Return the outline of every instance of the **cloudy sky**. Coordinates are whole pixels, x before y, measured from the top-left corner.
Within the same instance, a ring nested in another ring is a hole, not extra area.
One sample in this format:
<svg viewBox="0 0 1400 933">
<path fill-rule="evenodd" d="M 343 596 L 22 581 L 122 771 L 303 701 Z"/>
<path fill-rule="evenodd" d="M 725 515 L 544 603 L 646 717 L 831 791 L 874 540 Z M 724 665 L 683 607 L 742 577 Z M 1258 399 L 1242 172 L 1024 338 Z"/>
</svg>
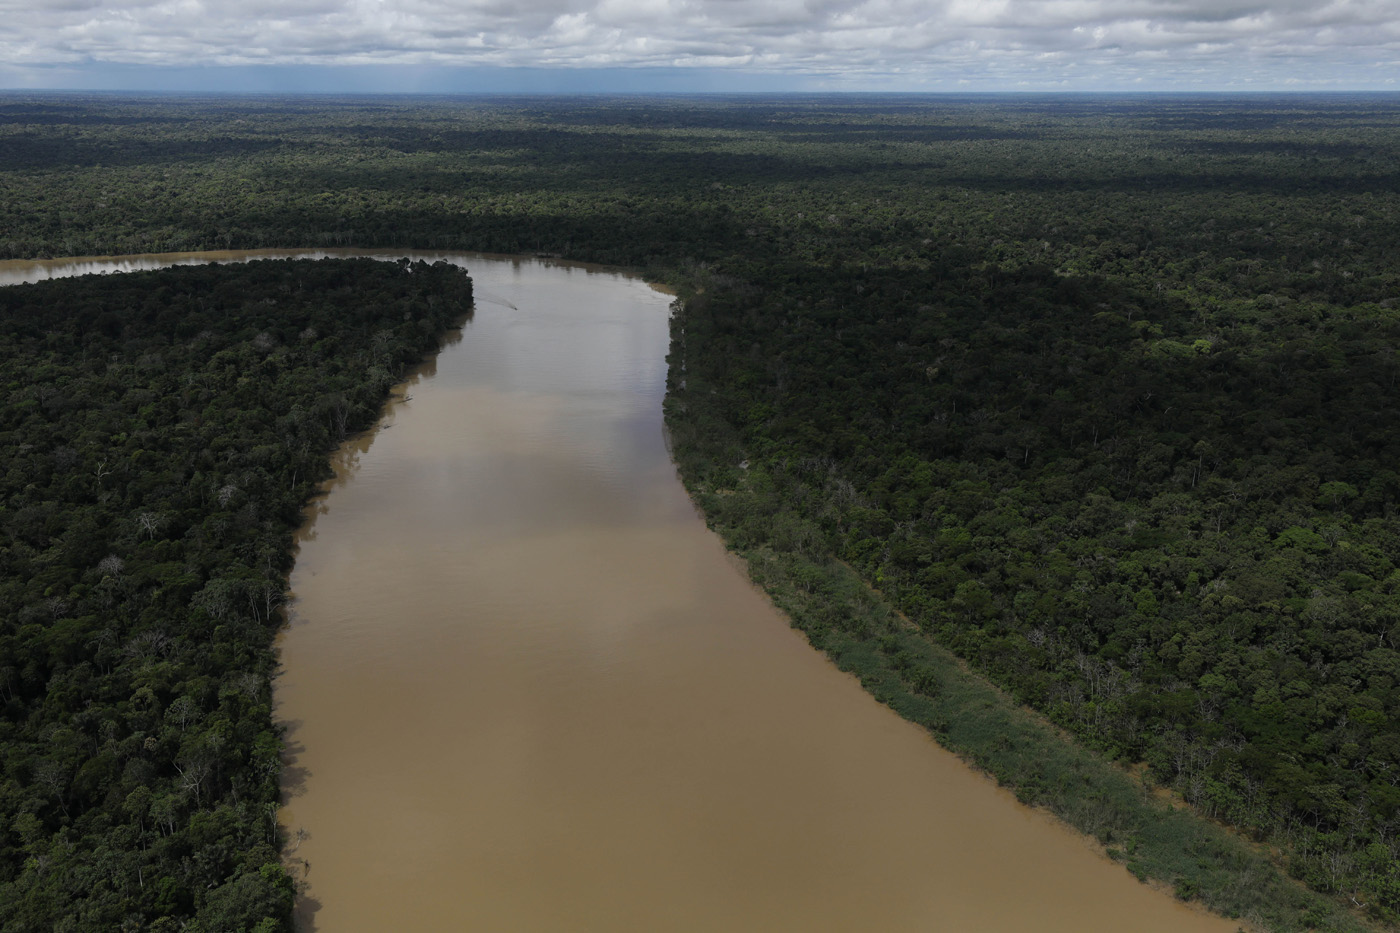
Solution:
<svg viewBox="0 0 1400 933">
<path fill-rule="evenodd" d="M 971 90 L 1400 90 L 1400 0 L 748 0 L 125 0 L 0 0 L 0 87 L 290 91 L 839 90 L 948 91 Z"/>
</svg>

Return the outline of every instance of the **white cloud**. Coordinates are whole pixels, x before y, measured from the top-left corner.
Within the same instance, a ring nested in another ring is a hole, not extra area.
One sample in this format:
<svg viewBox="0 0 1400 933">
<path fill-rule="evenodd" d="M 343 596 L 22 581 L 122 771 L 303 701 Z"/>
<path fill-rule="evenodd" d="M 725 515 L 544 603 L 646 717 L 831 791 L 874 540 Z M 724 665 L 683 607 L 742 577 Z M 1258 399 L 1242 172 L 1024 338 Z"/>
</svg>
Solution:
<svg viewBox="0 0 1400 933">
<path fill-rule="evenodd" d="M 16 67 L 83 64 L 140 65 L 357 64 L 586 67 L 610 66 L 731 67 L 833 77 L 851 86 L 972 82 L 1022 86 L 1117 86 L 1171 74 L 1186 82 L 1259 80 L 1261 67 L 1280 85 L 1289 78 L 1325 83 L 1343 80 L 1349 72 L 1373 87 L 1400 77 L 1400 31 L 1393 0 L 904 0 L 295 0 L 132 0 L 0 0 L 0 62 Z"/>
</svg>

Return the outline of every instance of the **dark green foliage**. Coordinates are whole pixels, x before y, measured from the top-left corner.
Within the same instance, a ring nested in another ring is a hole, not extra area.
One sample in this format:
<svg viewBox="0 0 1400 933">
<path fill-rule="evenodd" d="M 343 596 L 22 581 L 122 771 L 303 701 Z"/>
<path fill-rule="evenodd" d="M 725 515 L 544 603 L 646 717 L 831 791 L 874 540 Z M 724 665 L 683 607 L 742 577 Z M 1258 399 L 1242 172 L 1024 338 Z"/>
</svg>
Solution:
<svg viewBox="0 0 1400 933">
<path fill-rule="evenodd" d="M 0 477 L 0 873 L 0 931 L 171 929 L 230 931 L 289 929 L 294 885 L 281 866 L 276 821 L 282 741 L 270 713 L 271 640 L 280 622 L 292 537 L 305 502 L 328 472 L 328 453 L 345 434 L 371 424 L 391 384 L 471 308 L 471 281 L 456 267 L 358 261 L 267 262 L 64 280 L 0 290 L 0 447 L 8 453 Z"/>
<path fill-rule="evenodd" d="M 806 268 L 791 285 L 730 294 L 714 288 L 687 304 L 677 345 L 687 384 L 671 401 L 678 445 L 700 490 L 726 491 L 701 501 L 735 544 L 832 553 L 848 562 L 921 627 L 1014 693 L 1110 756 L 1148 762 L 1153 775 L 1208 813 L 1287 846 L 1295 873 L 1318 889 L 1347 894 L 1389 919 L 1400 915 L 1394 843 L 1400 824 L 1392 778 L 1400 766 L 1400 657 L 1390 636 L 1400 611 L 1394 463 L 1400 461 L 1400 416 L 1389 402 L 1400 318 L 1375 301 L 1343 305 L 1264 298 L 1214 302 L 1089 279 L 1067 284 L 1045 270 L 963 270 L 938 285 L 896 269 Z M 733 426 L 730 434 L 704 434 L 702 418 Z M 691 460 L 696 437 L 711 462 Z"/>
<path fill-rule="evenodd" d="M 1051 724 L 1025 709 L 916 630 L 864 584 L 849 567 L 835 560 L 805 560 L 763 546 L 743 552 L 753 575 L 816 647 L 826 651 L 841 668 L 854 674 L 874 696 L 907 719 L 927 727 L 942 742 L 1012 789 L 1022 802 L 1048 808 L 1071 825 L 1102 842 L 1108 854 L 1143 881 L 1164 880 L 1182 899 L 1199 899 L 1217 912 L 1247 923 L 1251 929 L 1355 931 L 1364 928 L 1327 899 L 1292 882 L 1253 846 L 1186 810 L 1162 805 L 1153 795 L 1152 787 L 1093 753 L 1064 741 Z M 740 501 L 751 494 L 738 490 L 724 498 Z"/>
<path fill-rule="evenodd" d="M 1102 755 L 1138 763 L 1202 811 L 1276 847 L 1297 878 L 1388 923 L 1400 918 L 1400 664 L 1396 648 L 1400 428 L 1394 410 L 1400 241 L 1400 98 L 1337 95 L 1281 97 L 935 97 L 247 101 L 9 96 L 0 100 L 0 251 L 17 256 L 248 246 L 408 246 L 547 253 L 641 267 L 681 289 L 667 412 L 682 473 L 716 527 L 755 561 L 755 576 L 805 600 L 797 621 L 873 691 L 985 764 L 994 760 L 953 734 L 972 714 L 913 644 L 938 642 Z M 1230 904 L 1225 856 L 1192 842 L 1195 830 L 1175 832 L 1155 857 L 1111 843 L 1131 870 L 1212 905 Z M 1094 808 L 1095 795 L 1009 759 L 990 767 L 1028 800 Z M 56 517 L 39 502 L 13 515 L 16 540 L 39 552 L 56 538 Z M 5 417 L 43 418 L 60 399 L 17 397 Z M 889 607 L 904 613 L 917 628 L 887 652 Z M 1298 928 L 1325 910 L 1290 906 L 1271 925 Z M 75 549 L 107 532 L 67 535 Z"/>
</svg>

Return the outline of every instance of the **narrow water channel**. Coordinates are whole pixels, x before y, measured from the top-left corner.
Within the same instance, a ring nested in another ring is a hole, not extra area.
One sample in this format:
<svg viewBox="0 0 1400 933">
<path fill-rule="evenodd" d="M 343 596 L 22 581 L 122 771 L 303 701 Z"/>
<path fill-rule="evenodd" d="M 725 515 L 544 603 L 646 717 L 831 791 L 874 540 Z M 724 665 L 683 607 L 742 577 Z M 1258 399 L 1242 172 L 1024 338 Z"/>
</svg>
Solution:
<svg viewBox="0 0 1400 933">
<path fill-rule="evenodd" d="M 326 494 L 309 509 L 292 579 L 293 599 L 277 690 L 278 713 L 291 727 L 284 822 L 307 880 L 298 915 L 303 929 L 321 931 L 1059 931 L 1233 931 L 1236 925 L 1201 914 L 1142 884 L 1051 818 L 1026 808 L 874 700 L 806 643 L 753 587 L 692 509 L 666 451 L 661 417 L 669 299 L 634 278 L 564 264 L 458 255 L 476 280 L 477 310 L 458 335 L 405 385 L 376 430 L 344 446 Z M 234 260 L 265 253 L 188 257 Z"/>
</svg>

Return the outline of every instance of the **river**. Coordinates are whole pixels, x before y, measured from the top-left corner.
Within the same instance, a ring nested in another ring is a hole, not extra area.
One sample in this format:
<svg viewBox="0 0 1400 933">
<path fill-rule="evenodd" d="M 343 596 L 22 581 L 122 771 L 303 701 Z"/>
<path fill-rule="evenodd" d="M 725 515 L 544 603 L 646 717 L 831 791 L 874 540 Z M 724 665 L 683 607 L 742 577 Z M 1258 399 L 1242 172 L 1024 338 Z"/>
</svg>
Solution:
<svg viewBox="0 0 1400 933">
<path fill-rule="evenodd" d="M 565 263 L 453 254 L 475 278 L 476 314 L 398 391 L 378 429 L 348 442 L 336 455 L 336 473 L 301 530 L 275 698 L 291 740 L 282 818 L 307 886 L 297 911 L 302 930 L 327 931 L 1027 931 L 1231 931 L 1236 928 L 1140 884 L 1087 841 L 1039 811 L 1028 809 L 883 706 L 807 644 L 754 587 L 690 505 L 666 450 L 662 419 L 669 298 L 631 277 Z M 290 255 L 288 250 L 0 265 L 0 283 L 88 271 Z"/>
</svg>

